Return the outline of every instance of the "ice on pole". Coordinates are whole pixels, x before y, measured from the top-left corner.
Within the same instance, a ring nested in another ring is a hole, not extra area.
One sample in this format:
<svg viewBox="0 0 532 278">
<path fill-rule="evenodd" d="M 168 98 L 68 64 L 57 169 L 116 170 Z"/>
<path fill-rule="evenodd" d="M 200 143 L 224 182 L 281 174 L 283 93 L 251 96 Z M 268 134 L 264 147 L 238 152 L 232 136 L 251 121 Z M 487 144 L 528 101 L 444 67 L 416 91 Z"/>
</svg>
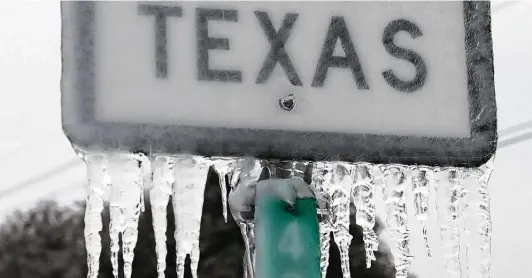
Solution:
<svg viewBox="0 0 532 278">
<path fill-rule="evenodd" d="M 229 197 L 229 204 L 231 211 L 233 217 L 239 226 L 244 242 L 245 248 L 244 259 L 244 276 L 248 278 L 253 278 L 255 273 L 255 233 L 253 217 L 250 213 L 251 212 L 255 196 L 256 184 L 259 179 L 264 167 L 263 162 L 259 160 L 251 158 L 244 158 L 236 160 L 234 171 L 232 175 L 230 184 L 231 190 Z"/>
</svg>

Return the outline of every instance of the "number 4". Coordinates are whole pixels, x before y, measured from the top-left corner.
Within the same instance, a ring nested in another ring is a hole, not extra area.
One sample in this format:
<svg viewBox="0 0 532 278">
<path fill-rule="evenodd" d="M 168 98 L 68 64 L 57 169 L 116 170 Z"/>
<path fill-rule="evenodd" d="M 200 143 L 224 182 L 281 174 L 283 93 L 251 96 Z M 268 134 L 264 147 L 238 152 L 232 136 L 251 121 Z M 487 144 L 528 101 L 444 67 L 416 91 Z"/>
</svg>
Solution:
<svg viewBox="0 0 532 278">
<path fill-rule="evenodd" d="M 279 242 L 278 250 L 283 253 L 288 253 L 292 255 L 294 259 L 300 258 L 304 251 L 303 248 L 304 248 L 299 237 L 300 232 L 299 231 L 299 226 L 297 222 L 293 221 L 286 227 L 282 233 L 282 236 Z"/>
</svg>

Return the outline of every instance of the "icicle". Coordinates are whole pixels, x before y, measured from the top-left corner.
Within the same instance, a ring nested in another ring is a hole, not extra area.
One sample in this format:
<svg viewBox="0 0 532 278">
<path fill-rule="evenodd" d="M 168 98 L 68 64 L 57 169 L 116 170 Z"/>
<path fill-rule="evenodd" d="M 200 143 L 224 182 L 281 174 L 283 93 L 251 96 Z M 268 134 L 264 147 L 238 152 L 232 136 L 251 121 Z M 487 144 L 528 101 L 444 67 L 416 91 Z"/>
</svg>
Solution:
<svg viewBox="0 0 532 278">
<path fill-rule="evenodd" d="M 234 166 L 235 162 L 234 159 L 226 158 L 214 158 L 213 161 L 214 168 L 217 173 L 219 177 L 219 183 L 221 192 L 223 217 L 224 217 L 225 223 L 227 223 L 227 195 L 226 180 L 226 176 L 230 176 L 234 170 Z"/>
<path fill-rule="evenodd" d="M 331 197 L 328 191 L 331 181 L 331 167 L 330 163 L 318 162 L 313 165 L 312 174 L 312 184 L 311 184 L 316 192 L 318 205 L 320 241 L 320 263 L 321 277 L 326 278 L 326 273 L 329 263 L 330 239 L 330 234 L 333 230 L 332 224 L 330 218 L 330 212 L 328 209 L 330 205 L 330 201 Z"/>
<path fill-rule="evenodd" d="M 491 276 L 490 268 L 491 258 L 491 237 L 492 233 L 491 210 L 491 202 L 488 187 L 488 183 L 493 171 L 494 158 L 492 157 L 488 162 L 479 168 L 481 173 L 480 180 L 480 185 L 477 189 L 481 196 L 480 209 L 479 215 L 481 216 L 479 234 L 481 238 L 481 278 L 490 278 Z"/>
<path fill-rule="evenodd" d="M 479 168 L 464 169 L 462 187 L 462 196 L 460 220 L 463 232 L 460 237 L 461 242 L 462 268 L 462 278 L 473 277 L 489 278 L 490 275 L 489 270 L 490 266 L 491 224 L 489 208 L 489 195 L 487 195 L 487 184 L 491 171 L 491 161 Z"/>
<path fill-rule="evenodd" d="M 111 219 L 110 228 L 112 265 L 113 267 L 113 275 L 118 278 L 118 253 L 120 248 L 119 243 L 119 237 L 122 233 L 122 245 L 124 265 L 124 278 L 130 278 L 132 271 L 132 264 L 134 257 L 133 251 L 137 241 L 138 231 L 138 224 L 141 208 L 141 199 L 143 183 L 143 171 L 141 168 L 141 159 L 139 155 L 129 154 L 117 154 L 110 157 L 109 174 L 112 184 L 110 204 L 110 215 Z"/>
<path fill-rule="evenodd" d="M 259 160 L 248 158 L 236 160 L 234 171 L 231 177 L 231 184 L 230 182 L 232 196 L 235 196 L 239 192 L 244 194 L 240 196 L 247 196 L 254 193 L 254 188 L 253 187 L 259 179 L 263 169 L 263 163 Z M 239 225 L 244 241 L 246 249 L 244 255 L 244 277 L 253 278 L 255 273 L 254 271 L 255 261 L 255 247 L 254 224 L 251 220 L 247 219 L 240 214 L 240 213 L 248 208 L 236 207 L 241 205 L 241 202 L 237 201 L 235 202 L 231 202 L 231 212 L 235 220 Z"/>
<path fill-rule="evenodd" d="M 431 257 L 431 252 L 429 243 L 428 238 L 427 223 L 429 216 L 429 205 L 430 187 L 430 183 L 433 178 L 433 172 L 429 167 L 416 166 L 412 171 L 412 191 L 414 199 L 415 216 L 420 223 L 422 228 L 422 232 L 425 244 L 425 249 L 429 258 Z"/>
<path fill-rule="evenodd" d="M 356 222 L 363 230 L 363 238 L 365 246 L 366 258 L 366 264 L 367 268 L 371 267 L 372 260 L 376 260 L 374 252 L 378 250 L 378 244 L 379 244 L 377 236 L 374 230 L 373 231 L 376 222 L 375 201 L 375 188 L 373 184 L 373 165 L 364 163 L 361 163 L 356 165 L 354 172 L 353 201 L 356 208 Z"/>
<path fill-rule="evenodd" d="M 490 278 L 491 248 L 491 235 L 492 231 L 491 212 L 491 202 L 488 187 L 488 183 L 492 173 L 493 169 L 494 158 L 492 158 L 484 165 L 479 169 L 482 171 L 482 175 L 480 178 L 480 185 L 478 189 L 481 195 L 480 214 L 482 218 L 481 223 L 481 227 L 479 232 L 482 238 L 481 249 L 481 264 L 482 278 Z"/>
<path fill-rule="evenodd" d="M 437 201 L 438 221 L 441 228 L 440 232 L 442 243 L 442 254 L 444 258 L 446 271 L 451 278 L 460 278 L 462 274 L 460 262 L 460 202 L 463 191 L 461 187 L 462 177 L 462 170 L 458 168 L 445 168 L 436 170 L 437 190 Z"/>
<path fill-rule="evenodd" d="M 387 207 L 385 201 L 385 195 L 384 197 L 386 187 L 384 181 L 384 173 L 385 167 L 384 165 L 366 164 L 371 171 L 372 177 L 372 184 L 374 188 L 373 190 L 374 194 L 375 212 L 375 220 L 378 217 L 382 217 L 383 219 L 387 219 L 386 212 Z M 383 215 L 377 215 L 378 213 Z"/>
<path fill-rule="evenodd" d="M 395 241 L 395 246 L 392 250 L 396 271 L 396 278 L 406 278 L 412 258 L 409 247 L 410 241 L 409 239 L 408 218 L 406 207 L 406 182 L 405 167 L 397 165 L 388 165 L 386 168 L 384 177 L 386 185 L 385 196 L 387 207 L 387 223 L 390 230 Z"/>
<path fill-rule="evenodd" d="M 281 176 L 280 178 L 299 178 L 303 180 L 304 180 L 305 171 L 309 164 L 308 162 L 292 161 L 289 161 L 281 163 L 281 167 L 279 167 L 281 171 L 287 172 L 287 174 Z M 269 163 L 268 166 L 271 167 L 275 167 L 275 163 Z M 274 176 L 276 175 L 271 175 Z"/>
<path fill-rule="evenodd" d="M 334 163 L 332 169 L 331 182 L 329 188 L 329 196 L 331 196 L 331 218 L 334 240 L 338 247 L 340 252 L 341 265 L 343 276 L 345 278 L 350 278 L 349 248 L 351 243 L 352 237 L 349 232 L 350 220 L 350 204 L 351 190 L 353 186 L 353 165 L 345 163 Z"/>
<path fill-rule="evenodd" d="M 176 241 L 176 269 L 178 278 L 184 278 L 184 271 L 186 255 L 190 255 L 190 265 L 193 278 L 197 278 L 197 271 L 199 259 L 199 237 L 202 211 L 207 174 L 210 166 L 205 158 L 197 156 L 184 155 L 176 158 L 174 170 L 175 180 L 172 199 L 175 217 L 175 232 L 174 236 Z"/>
<path fill-rule="evenodd" d="M 102 219 L 101 214 L 104 208 L 104 199 L 103 201 L 104 189 L 110 184 L 106 173 L 107 161 L 107 157 L 102 154 L 97 154 L 93 155 L 87 155 L 83 157 L 86 163 L 88 180 L 85 216 L 85 227 L 84 231 L 87 253 L 87 259 L 88 271 L 87 278 L 98 278 L 100 257 L 102 247 L 100 233 L 102 230 Z"/>
<path fill-rule="evenodd" d="M 152 210 L 153 226 L 156 246 L 157 266 L 158 278 L 165 278 L 167 248 L 166 242 L 167 220 L 167 208 L 174 183 L 175 183 L 174 170 L 175 162 L 173 158 L 168 156 L 158 156 L 154 158 L 153 177 L 153 182 L 150 191 L 150 201 Z"/>
</svg>

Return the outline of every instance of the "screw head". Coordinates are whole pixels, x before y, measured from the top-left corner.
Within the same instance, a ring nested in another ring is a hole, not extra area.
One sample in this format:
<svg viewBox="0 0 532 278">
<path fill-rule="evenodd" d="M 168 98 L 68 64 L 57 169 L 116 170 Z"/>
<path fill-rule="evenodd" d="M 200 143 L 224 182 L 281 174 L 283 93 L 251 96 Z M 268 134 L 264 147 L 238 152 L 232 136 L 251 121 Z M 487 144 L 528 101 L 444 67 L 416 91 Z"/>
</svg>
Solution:
<svg viewBox="0 0 532 278">
<path fill-rule="evenodd" d="M 295 96 L 292 94 L 288 95 L 279 99 L 279 104 L 280 108 L 286 111 L 292 111 L 294 110 L 296 105 Z"/>
</svg>

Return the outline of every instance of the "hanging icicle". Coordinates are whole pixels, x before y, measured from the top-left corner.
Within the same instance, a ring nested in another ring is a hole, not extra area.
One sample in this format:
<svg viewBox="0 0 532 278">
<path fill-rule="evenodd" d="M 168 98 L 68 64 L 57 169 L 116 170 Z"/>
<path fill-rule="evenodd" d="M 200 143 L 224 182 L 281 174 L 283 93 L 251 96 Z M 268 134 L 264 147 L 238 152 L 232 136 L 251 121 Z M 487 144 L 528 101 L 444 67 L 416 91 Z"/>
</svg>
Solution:
<svg viewBox="0 0 532 278">
<path fill-rule="evenodd" d="M 321 162 L 313 163 L 312 176 L 312 181 L 311 186 L 315 189 L 318 205 L 318 212 L 320 240 L 320 265 L 321 277 L 326 277 L 326 273 L 329 263 L 330 239 L 330 234 L 333 230 L 331 219 L 330 220 L 331 213 L 329 209 L 331 201 L 331 196 L 328 194 L 332 176 L 332 167 L 330 163 Z"/>
<path fill-rule="evenodd" d="M 85 216 L 84 220 L 85 224 L 84 234 L 85 238 L 87 253 L 87 259 L 88 271 L 87 278 L 98 278 L 99 270 L 100 257 L 102 246 L 100 234 L 102 230 L 102 218 L 101 214 L 104 208 L 104 189 L 109 186 L 109 179 L 106 172 L 107 164 L 107 157 L 103 154 L 90 154 L 82 157 L 86 163 L 88 180 Z"/>
<path fill-rule="evenodd" d="M 437 200 L 438 222 L 440 226 L 440 233 L 442 244 L 442 252 L 445 262 L 445 269 L 450 278 L 460 278 L 462 274 L 460 260 L 460 206 L 461 196 L 463 192 L 461 185 L 462 181 L 462 169 L 458 168 L 443 168 L 435 170 L 435 179 L 437 183 L 436 189 L 437 191 Z"/>
<path fill-rule="evenodd" d="M 152 211 L 153 227 L 156 247 L 157 265 L 158 278 L 165 278 L 167 248 L 166 242 L 167 220 L 167 208 L 172 191 L 173 186 L 175 182 L 174 171 L 175 163 L 173 158 L 168 156 L 156 156 L 154 160 L 153 175 L 153 179 L 152 186 L 150 190 L 150 200 Z"/>
<path fill-rule="evenodd" d="M 331 220 L 333 231 L 333 238 L 339 249 L 340 253 L 341 265 L 343 276 L 345 278 L 350 278 L 350 272 L 349 249 L 352 239 L 352 235 L 349 233 L 350 217 L 351 190 L 353 186 L 353 165 L 346 163 L 334 163 L 331 170 L 331 182 L 329 188 L 329 196 L 331 196 L 330 210 L 331 212 Z"/>
<path fill-rule="evenodd" d="M 487 163 L 479 167 L 480 173 L 480 185 L 477 189 L 481 197 L 481 201 L 479 206 L 480 210 L 480 228 L 479 230 L 481 250 L 481 278 L 490 278 L 491 274 L 490 269 L 491 265 L 491 239 L 492 233 L 491 210 L 491 201 L 488 186 L 489 181 L 494 168 L 494 158 L 492 157 Z"/>
<path fill-rule="evenodd" d="M 429 243 L 428 238 L 427 222 L 429 218 L 429 201 L 431 181 L 433 180 L 433 170 L 427 167 L 420 166 L 418 167 L 413 167 L 412 172 L 412 192 L 414 199 L 414 203 L 415 215 L 417 219 L 421 225 L 423 238 L 424 240 L 426 253 L 429 258 L 431 257 L 431 251 Z"/>
<path fill-rule="evenodd" d="M 231 175 L 234 170 L 235 164 L 235 160 L 231 158 L 217 158 L 212 159 L 213 166 L 219 177 L 219 184 L 221 192 L 222 204 L 222 210 L 225 223 L 227 223 L 227 186 L 226 188 L 227 181 L 227 177 Z"/>
<path fill-rule="evenodd" d="M 210 165 L 207 159 L 198 156 L 184 155 L 175 158 L 174 174 L 175 178 L 172 199 L 175 217 L 175 233 L 174 235 L 176 243 L 176 269 L 178 278 L 184 278 L 185 259 L 188 254 L 190 257 L 190 265 L 193 278 L 197 278 L 197 271 L 199 260 L 199 237 L 206 179 Z"/>
<path fill-rule="evenodd" d="M 366 255 L 366 267 L 370 269 L 372 261 L 376 260 L 374 252 L 378 250 L 378 239 L 374 229 L 376 221 L 375 200 L 375 187 L 373 181 L 373 165 L 364 163 L 360 163 L 355 166 L 354 172 L 353 201 L 356 208 L 356 224 L 361 227 L 363 231 L 363 237 Z"/>
<path fill-rule="evenodd" d="M 385 170 L 384 174 L 384 178 L 386 186 L 385 191 L 385 200 L 387 207 L 387 223 L 392 235 L 395 245 L 392 249 L 396 271 L 396 278 L 407 278 L 408 271 L 412 258 L 410 251 L 410 232 L 408 226 L 408 217 L 406 207 L 406 184 L 407 180 L 405 172 L 406 172 L 406 168 L 399 165 L 388 165 Z"/>
<path fill-rule="evenodd" d="M 118 253 L 120 249 L 119 242 L 119 236 L 122 235 L 122 246 L 124 266 L 124 278 L 130 278 L 132 273 L 132 264 L 134 257 L 133 249 L 136 245 L 138 236 L 138 224 L 140 213 L 142 209 L 142 201 L 144 176 L 144 172 L 142 168 L 142 155 L 136 154 L 112 154 L 109 160 L 109 174 L 112 185 L 110 203 L 110 223 L 111 251 L 113 271 L 113 275 L 118 278 Z"/>
<path fill-rule="evenodd" d="M 246 214 L 252 211 L 251 205 L 254 200 L 255 192 L 255 186 L 263 170 L 263 162 L 252 158 L 246 158 L 237 160 L 231 179 L 231 191 L 229 201 L 230 206 L 233 217 L 239 226 L 243 237 L 245 246 L 244 261 L 244 276 L 248 278 L 253 278 L 255 274 L 255 247 L 254 224 L 251 216 Z"/>
</svg>

